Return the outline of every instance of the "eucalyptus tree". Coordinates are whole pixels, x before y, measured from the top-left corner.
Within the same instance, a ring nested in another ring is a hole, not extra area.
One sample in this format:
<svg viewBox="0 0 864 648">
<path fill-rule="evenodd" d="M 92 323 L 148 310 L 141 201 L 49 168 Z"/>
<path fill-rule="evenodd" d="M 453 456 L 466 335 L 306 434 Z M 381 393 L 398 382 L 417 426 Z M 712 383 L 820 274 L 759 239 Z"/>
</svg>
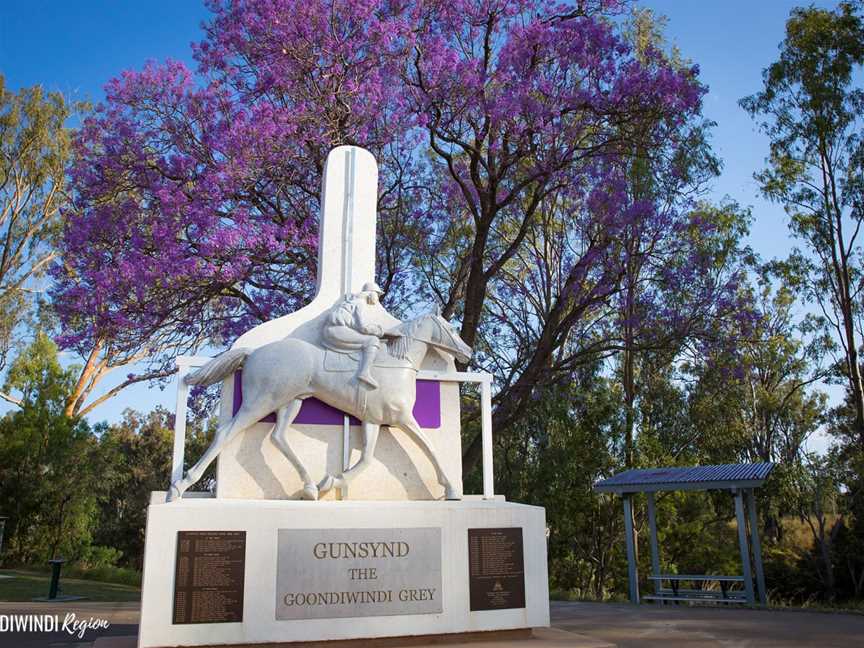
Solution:
<svg viewBox="0 0 864 648">
<path fill-rule="evenodd" d="M 60 93 L 47 93 L 39 86 L 12 91 L 6 86 L 4 78 L 0 74 L 0 371 L 5 367 L 10 349 L 32 313 L 34 298 L 43 288 L 40 281 L 57 255 L 53 245 L 60 230 L 59 212 L 66 198 L 65 168 L 71 149 L 71 134 L 65 123 L 72 110 Z M 1 398 L 20 406 L 23 400 L 10 393 L 0 391 Z"/>
<path fill-rule="evenodd" d="M 860 368 L 862 277 L 862 263 L 860 231 L 864 217 L 864 143 L 861 136 L 864 95 L 856 82 L 864 57 L 864 31 L 858 3 L 842 2 L 833 11 L 814 7 L 794 9 L 788 19 L 779 59 L 763 72 L 763 89 L 740 103 L 758 122 L 771 141 L 767 168 L 756 175 L 765 196 L 784 205 L 792 234 L 805 245 L 795 249 L 783 267 L 786 281 L 820 309 L 824 325 L 832 331 L 842 351 L 841 362 L 855 411 L 855 425 L 860 445 L 864 449 L 864 387 Z"/>
<path fill-rule="evenodd" d="M 685 366 L 685 372 L 692 380 L 689 391 L 690 413 L 695 428 L 702 433 L 692 441 L 717 462 L 770 462 L 790 466 L 798 462 L 809 438 L 826 422 L 827 396 L 815 387 L 831 372 L 823 359 L 829 341 L 820 330 L 814 328 L 810 316 L 796 322 L 794 315 L 795 300 L 791 291 L 783 287 L 772 289 L 770 277 L 763 275 L 755 285 L 747 287 L 747 295 L 758 313 L 757 319 L 747 322 L 746 331 L 730 331 L 725 335 L 738 341 L 734 347 L 711 349 Z"/>
</svg>

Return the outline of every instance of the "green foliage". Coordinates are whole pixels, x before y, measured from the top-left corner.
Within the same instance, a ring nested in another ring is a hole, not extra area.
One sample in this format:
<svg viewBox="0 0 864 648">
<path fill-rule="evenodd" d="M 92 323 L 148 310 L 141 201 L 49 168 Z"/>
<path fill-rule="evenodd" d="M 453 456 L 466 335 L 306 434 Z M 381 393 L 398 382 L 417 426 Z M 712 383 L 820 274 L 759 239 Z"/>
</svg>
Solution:
<svg viewBox="0 0 864 648">
<path fill-rule="evenodd" d="M 671 362 L 667 352 L 641 353 L 638 398 L 634 401 L 636 430 L 634 456 L 636 467 L 767 461 L 779 464 L 771 480 L 758 492 L 761 532 L 771 597 L 786 601 L 809 602 L 848 598 L 855 593 L 841 573 L 841 550 L 859 570 L 852 545 L 854 517 L 841 518 L 840 459 L 823 460 L 804 453 L 805 442 L 826 420 L 826 397 L 811 386 L 826 371 L 815 362 L 826 341 L 792 316 L 794 302 L 788 290 L 773 290 L 769 280 L 741 287 L 762 314 L 756 321 L 728 323 L 715 332 L 739 343 L 735 346 L 713 345 L 688 353 L 686 362 Z M 510 499 L 545 506 L 549 528 L 550 585 L 562 598 L 597 599 L 621 597 L 627 590 L 621 499 L 595 494 L 591 487 L 596 480 L 625 469 L 625 416 L 622 407 L 622 387 L 606 364 L 599 362 L 590 369 L 571 374 L 569 380 L 540 390 L 519 426 L 518 441 L 496 441 L 496 486 Z M 674 492 L 657 495 L 657 515 L 662 571 L 676 573 L 741 573 L 733 500 L 724 492 L 698 493 Z M 651 571 L 645 499 L 636 497 L 635 513 L 643 591 L 654 587 L 645 577 Z"/>
<path fill-rule="evenodd" d="M 118 563 L 123 553 L 118 549 L 113 547 L 94 545 L 89 545 L 83 550 L 78 558 L 76 566 L 81 569 L 86 571 L 93 570 L 99 570 L 105 568 L 111 568 Z"/>
<path fill-rule="evenodd" d="M 65 200 L 65 172 L 71 149 L 71 135 L 65 123 L 75 107 L 69 107 L 60 93 L 45 93 L 39 85 L 13 92 L 6 88 L 4 77 L 0 74 L 0 370 L 5 366 L 7 353 L 15 341 L 16 333 L 29 321 L 33 304 L 28 290 L 44 275 L 56 254 L 51 247 L 61 229 L 59 210 Z"/>
<path fill-rule="evenodd" d="M 58 362 L 56 345 L 41 331 L 10 367 L 4 388 L 11 393 L 20 394 L 21 408 L 0 419 L 0 512 L 8 516 L 4 553 L 5 562 L 39 564 L 56 555 L 71 560 L 80 573 L 110 573 L 119 562 L 134 568 L 124 579 L 133 581 L 142 564 L 146 511 L 151 491 L 163 490 L 170 477 L 173 437 L 173 415 L 161 408 L 144 416 L 129 409 L 120 423 L 112 426 L 101 424 L 92 429 L 84 421 L 64 415 L 64 406 L 75 381 L 76 367 L 65 369 Z M 192 424 L 188 436 L 188 456 L 198 456 L 209 442 L 207 429 Z"/>
<path fill-rule="evenodd" d="M 496 448 L 496 487 L 510 499 L 545 506 L 549 531 L 550 586 L 563 598 L 592 599 L 621 598 L 627 592 L 622 503 L 617 496 L 599 495 L 591 488 L 596 481 L 624 469 L 624 417 L 620 405 L 621 391 L 616 382 L 604 377 L 599 364 L 590 370 L 571 376 L 571 381 L 544 390 L 520 424 L 519 443 L 499 444 Z M 675 573 L 735 573 L 741 570 L 732 499 L 725 493 L 712 494 L 672 492 L 657 496 L 658 533 L 663 571 Z M 648 376 L 638 404 L 640 425 L 636 460 L 643 466 L 710 463 L 716 459 L 709 446 L 693 443 L 697 431 L 688 416 L 688 391 L 674 380 L 674 373 L 668 370 Z M 645 577 L 651 572 L 647 522 L 644 497 L 635 498 L 642 589 L 653 587 Z"/>
<path fill-rule="evenodd" d="M 66 417 L 63 413 L 63 405 L 74 375 L 74 369 L 64 370 L 58 362 L 56 346 L 41 331 L 10 367 L 5 388 L 21 392 L 21 408 L 4 416 L 0 422 L 0 509 L 8 516 L 6 552 L 13 561 L 43 561 L 55 556 L 74 557 L 81 548 L 89 543 L 98 497 L 100 468 L 103 462 L 86 422 Z"/>
<path fill-rule="evenodd" d="M 163 408 L 159 408 L 145 415 L 127 409 L 121 422 L 111 426 L 101 425 L 97 428 L 99 451 L 106 465 L 102 478 L 106 493 L 100 502 L 95 542 L 118 549 L 122 554 L 122 563 L 139 570 L 142 568 L 146 514 L 151 492 L 163 490 L 169 482 L 173 450 L 173 415 Z M 191 424 L 187 429 L 187 457 L 199 457 L 211 439 L 200 425 Z M 214 483 L 212 470 L 203 478 L 202 483 Z"/>
<path fill-rule="evenodd" d="M 794 301 L 792 294 L 784 288 L 774 291 L 766 277 L 756 286 L 748 287 L 750 301 L 758 307 L 761 317 L 755 322 L 747 322 L 747 330 L 728 330 L 721 333 L 739 341 L 733 350 L 719 349 L 685 368 L 695 380 L 690 391 L 690 419 L 702 433 L 697 442 L 719 462 L 738 462 L 755 461 L 794 464 L 804 443 L 824 421 L 826 397 L 823 393 L 811 390 L 810 386 L 827 374 L 816 362 L 824 354 L 825 342 L 823 337 L 806 338 L 807 325 L 795 323 L 793 316 Z"/>
<path fill-rule="evenodd" d="M 7 391 L 17 391 L 21 393 L 22 405 L 41 412 L 48 416 L 55 416 L 62 413 L 64 401 L 74 383 L 76 371 L 72 368 L 64 370 L 59 363 L 57 347 L 44 331 L 38 330 L 30 346 L 16 359 L 9 369 L 3 389 Z"/>
<path fill-rule="evenodd" d="M 781 45 L 780 58 L 763 72 L 763 91 L 741 100 L 741 105 L 756 118 L 770 139 L 769 167 L 756 175 L 765 196 L 784 205 L 789 218 L 791 233 L 805 244 L 805 249 L 795 249 L 786 261 L 774 264 L 781 279 L 805 299 L 819 305 L 820 317 L 815 318 L 825 335 L 837 341 L 839 372 L 847 382 L 855 414 L 855 426 L 858 442 L 864 450 L 864 390 L 858 354 L 860 343 L 862 262 L 859 235 L 864 215 L 864 141 L 861 136 L 864 95 L 855 82 L 864 60 L 864 24 L 860 15 L 861 3 L 841 2 L 835 11 L 813 7 L 794 9 L 786 25 L 786 37 Z"/>
<path fill-rule="evenodd" d="M 830 457 L 834 466 L 835 480 L 844 486 L 838 495 L 837 506 L 841 515 L 834 545 L 834 560 L 837 573 L 837 587 L 841 597 L 850 596 L 860 600 L 864 597 L 864 453 L 859 448 L 857 436 L 854 431 L 854 414 L 847 395 L 846 401 L 832 412 L 831 430 L 837 441 Z"/>
<path fill-rule="evenodd" d="M 519 441 L 496 447 L 496 486 L 507 498 L 546 507 L 549 532 L 550 584 L 552 588 L 576 591 L 578 598 L 603 598 L 614 585 L 623 572 L 623 557 L 616 539 L 620 536 L 622 523 L 619 503 L 595 495 L 591 487 L 596 480 L 617 470 L 622 464 L 621 422 L 617 396 L 595 367 L 591 371 L 576 375 L 573 382 L 547 389 L 533 404 L 520 424 Z"/>
<path fill-rule="evenodd" d="M 769 492 L 771 505 L 765 517 L 772 523 L 774 546 L 768 546 L 770 570 L 785 569 L 785 578 L 775 580 L 781 598 L 834 600 L 861 596 L 864 585 L 864 561 L 861 557 L 864 517 L 860 481 L 861 456 L 864 452 L 864 394 L 860 357 L 862 256 L 859 235 L 864 218 L 864 141 L 861 136 L 864 95 L 858 84 L 864 57 L 864 25 L 861 2 L 841 2 L 832 10 L 812 6 L 792 10 L 778 60 L 763 72 L 763 91 L 742 100 L 741 105 L 757 119 L 770 140 L 769 166 L 756 176 L 766 197 L 785 205 L 792 234 L 805 244 L 785 260 L 771 263 L 771 273 L 799 297 L 818 306 L 818 316 L 810 315 L 794 335 L 764 337 L 752 364 L 777 387 L 771 387 L 763 380 L 754 397 L 762 404 L 746 429 L 779 432 L 778 459 L 784 460 Z M 846 401 L 827 416 L 819 395 L 794 386 L 833 374 L 847 385 Z M 801 451 L 802 440 L 822 424 L 833 434 L 838 444 L 823 457 Z M 783 535 L 789 519 L 796 519 L 802 532 L 796 544 Z M 821 358 L 833 353 L 835 364 L 823 367 Z M 772 311 L 780 314 L 789 307 L 783 303 Z"/>
</svg>

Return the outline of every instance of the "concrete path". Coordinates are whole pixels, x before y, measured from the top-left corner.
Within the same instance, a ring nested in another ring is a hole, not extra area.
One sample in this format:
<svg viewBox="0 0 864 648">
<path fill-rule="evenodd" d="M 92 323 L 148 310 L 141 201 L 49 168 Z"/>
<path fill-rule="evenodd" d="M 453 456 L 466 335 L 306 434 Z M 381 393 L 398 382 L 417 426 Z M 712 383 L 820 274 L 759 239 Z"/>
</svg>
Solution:
<svg viewBox="0 0 864 648">
<path fill-rule="evenodd" d="M 0 602 L 0 615 L 9 617 L 13 615 L 57 615 L 59 624 L 63 624 L 70 613 L 76 616 L 68 622 L 70 626 L 76 621 L 86 620 L 90 618 L 107 620 L 110 624 L 109 628 L 87 631 L 82 638 L 63 630 L 48 633 L 32 632 L 0 632 L 0 648 L 91 648 L 94 641 L 101 637 L 137 636 L 140 604 L 136 602 L 113 603 L 84 601 L 75 601 L 66 603 L 30 602 Z"/>
<path fill-rule="evenodd" d="M 864 615 L 778 610 L 758 610 L 725 608 L 588 603 L 552 602 L 552 622 L 555 627 L 614 644 L 621 648 L 714 648 L 765 648 L 784 647 L 850 648 L 864 645 Z"/>
</svg>

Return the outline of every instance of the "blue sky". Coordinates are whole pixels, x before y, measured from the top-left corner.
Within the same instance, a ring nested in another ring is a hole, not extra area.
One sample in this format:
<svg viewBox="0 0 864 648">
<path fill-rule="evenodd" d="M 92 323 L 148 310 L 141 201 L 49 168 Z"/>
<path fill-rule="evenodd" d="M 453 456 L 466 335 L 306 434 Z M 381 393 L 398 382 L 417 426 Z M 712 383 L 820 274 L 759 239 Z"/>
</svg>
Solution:
<svg viewBox="0 0 864 648">
<path fill-rule="evenodd" d="M 142 2 L 81 0 L 77 2 L 4 0 L 0 9 L 0 70 L 11 88 L 41 83 L 50 90 L 60 90 L 70 98 L 99 101 L 104 83 L 124 69 L 137 68 L 150 59 L 174 58 L 191 64 L 190 43 L 201 38 L 200 23 L 209 16 L 202 3 L 191 0 L 149 0 Z M 775 60 L 790 8 L 807 3 L 782 0 L 716 0 L 711 2 L 687 0 L 652 0 L 638 3 L 668 17 L 667 38 L 680 48 L 682 54 L 700 66 L 702 80 L 709 88 L 704 111 L 706 117 L 718 123 L 712 141 L 724 164 L 723 174 L 715 184 L 711 198 L 718 200 L 727 196 L 753 209 L 754 219 L 749 243 L 764 259 L 786 255 L 791 246 L 782 209 L 763 200 L 751 175 L 762 166 L 767 150 L 767 139 L 757 132 L 751 119 L 736 105 L 739 99 L 760 89 L 762 69 Z M 129 389 L 94 411 L 91 420 L 117 420 L 126 406 L 146 410 L 158 403 L 173 407 L 172 387 L 163 392 L 141 385 Z M 128 373 L 120 369 L 116 383 Z M 816 2 L 820 6 L 835 6 L 830 2 Z M 107 380 L 106 389 L 116 382 Z"/>
</svg>

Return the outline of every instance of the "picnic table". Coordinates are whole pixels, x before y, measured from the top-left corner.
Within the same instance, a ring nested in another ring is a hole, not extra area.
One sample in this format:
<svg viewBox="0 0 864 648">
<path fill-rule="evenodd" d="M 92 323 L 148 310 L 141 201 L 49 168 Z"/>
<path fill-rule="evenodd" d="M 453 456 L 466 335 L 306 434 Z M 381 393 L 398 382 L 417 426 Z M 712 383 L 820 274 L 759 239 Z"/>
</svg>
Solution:
<svg viewBox="0 0 864 648">
<path fill-rule="evenodd" d="M 744 584 L 744 576 L 689 574 L 652 574 L 647 577 L 658 585 L 655 595 L 648 595 L 642 596 L 643 599 L 659 601 L 696 601 L 726 603 L 747 603 L 745 591 L 730 588 L 736 583 Z M 717 596 L 716 590 L 711 590 L 681 587 L 681 582 L 718 582 L 720 589 L 720 596 Z M 669 581 L 670 587 L 663 588 L 663 581 Z"/>
</svg>

